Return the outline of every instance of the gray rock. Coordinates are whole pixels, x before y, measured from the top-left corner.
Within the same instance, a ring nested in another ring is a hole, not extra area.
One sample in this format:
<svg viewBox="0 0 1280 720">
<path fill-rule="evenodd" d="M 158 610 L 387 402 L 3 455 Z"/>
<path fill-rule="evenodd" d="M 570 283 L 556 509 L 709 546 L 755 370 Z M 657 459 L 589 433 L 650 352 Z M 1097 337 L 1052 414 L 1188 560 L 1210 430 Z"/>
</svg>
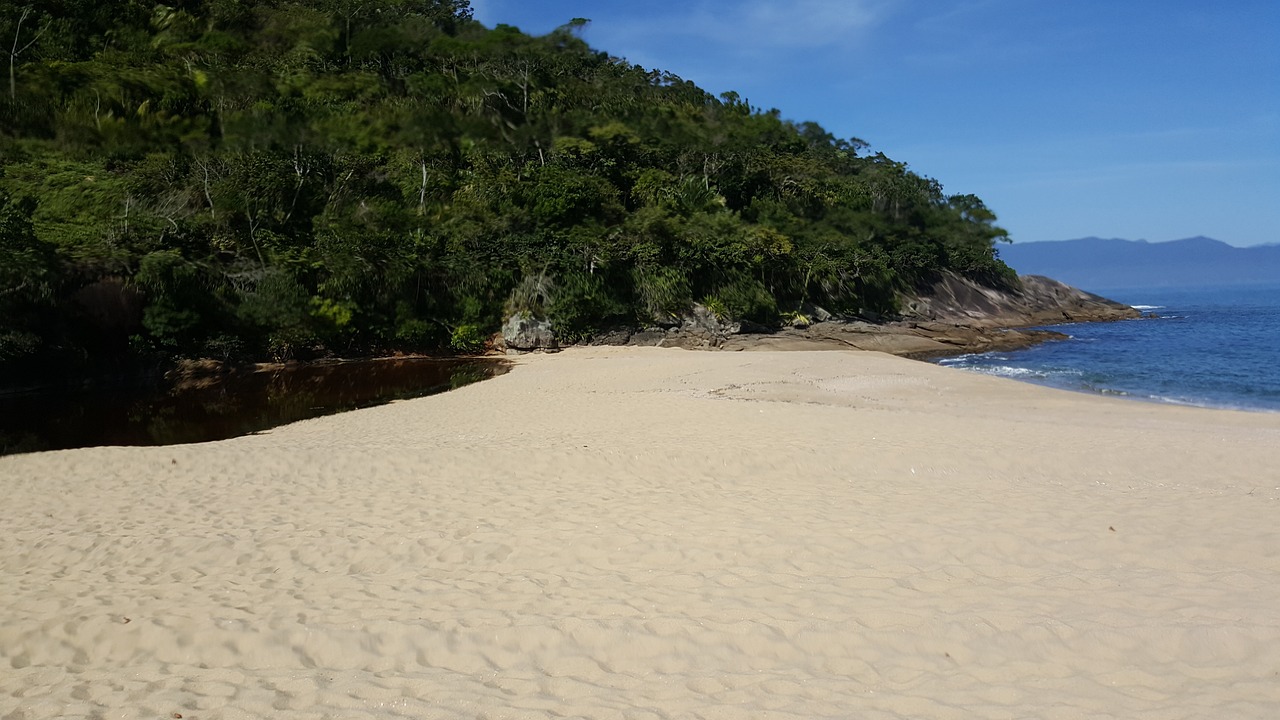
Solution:
<svg viewBox="0 0 1280 720">
<path fill-rule="evenodd" d="M 670 334 L 662 340 L 658 347 L 669 348 L 676 348 L 690 350 L 704 350 L 716 347 L 710 338 L 694 336 L 689 334 L 676 332 Z"/>
<path fill-rule="evenodd" d="M 832 319 L 833 315 L 822 307 L 808 303 L 802 304 L 801 312 L 810 318 L 813 323 L 821 322 L 826 322 Z"/>
<path fill-rule="evenodd" d="M 913 321 L 932 321 L 964 325 L 970 327 L 1024 327 L 1066 322 L 1108 321 L 1138 317 L 1140 313 L 1130 307 L 1044 277 L 1022 276 L 1017 287 L 1004 289 L 986 287 L 947 271 L 925 294 L 902 298 L 903 319 Z"/>
<path fill-rule="evenodd" d="M 667 333 L 662 330 L 647 329 L 632 334 L 629 340 L 629 344 L 635 346 L 656 346 L 663 342 L 667 337 Z"/>
<path fill-rule="evenodd" d="M 703 304 L 694 304 L 693 308 L 684 318 L 680 328 L 683 333 L 710 338 L 717 338 L 722 339 L 741 332 L 741 323 L 723 320 Z"/>
<path fill-rule="evenodd" d="M 660 313 L 651 319 L 652 324 L 658 327 L 665 328 L 671 328 L 680 326 L 682 322 L 681 316 L 667 313 Z"/>
<path fill-rule="evenodd" d="M 558 348 L 558 344 L 550 321 L 538 319 L 526 313 L 517 313 L 509 318 L 504 325 L 502 331 L 503 340 L 507 348 L 524 351 L 541 349 L 545 350 Z"/>
<path fill-rule="evenodd" d="M 622 328 L 612 330 L 593 336 L 588 343 L 588 345 L 595 346 L 620 346 L 627 345 L 633 337 L 633 332 L 630 329 Z"/>
</svg>

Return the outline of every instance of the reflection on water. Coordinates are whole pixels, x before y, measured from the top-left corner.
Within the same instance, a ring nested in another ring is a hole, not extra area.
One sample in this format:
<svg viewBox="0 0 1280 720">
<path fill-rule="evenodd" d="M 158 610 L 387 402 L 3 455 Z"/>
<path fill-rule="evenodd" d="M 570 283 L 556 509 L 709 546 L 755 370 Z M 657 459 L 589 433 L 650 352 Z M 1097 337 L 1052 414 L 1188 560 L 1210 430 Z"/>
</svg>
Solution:
<svg viewBox="0 0 1280 720">
<path fill-rule="evenodd" d="M 83 392 L 48 392 L 0 397 L 0 454 L 106 445 L 164 445 L 210 441 L 244 435 L 312 417 L 446 391 L 506 372 L 507 364 L 500 360 L 475 359 L 449 360 L 416 358 L 374 360 L 298 366 L 198 379 L 181 387 L 116 387 Z"/>
</svg>

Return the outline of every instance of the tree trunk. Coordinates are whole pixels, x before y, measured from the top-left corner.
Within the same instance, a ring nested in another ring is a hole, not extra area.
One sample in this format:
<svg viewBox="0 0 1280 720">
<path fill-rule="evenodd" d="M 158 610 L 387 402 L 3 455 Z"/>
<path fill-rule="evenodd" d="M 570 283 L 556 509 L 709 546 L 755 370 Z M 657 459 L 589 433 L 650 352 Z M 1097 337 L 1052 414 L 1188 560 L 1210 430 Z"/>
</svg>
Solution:
<svg viewBox="0 0 1280 720">
<path fill-rule="evenodd" d="M 9 85 L 11 101 L 16 100 L 16 77 L 15 72 L 16 60 L 20 52 L 17 48 L 21 31 L 21 26 L 30 13 L 30 8 L 25 8 L 19 18 L 16 24 L 14 38 L 10 53 L 9 72 Z"/>
<path fill-rule="evenodd" d="M 427 167 L 425 158 L 420 158 L 421 176 L 421 180 L 419 202 L 419 215 L 425 214 L 425 200 L 427 180 Z"/>
<path fill-rule="evenodd" d="M 29 42 L 19 49 L 18 45 L 20 38 L 22 25 L 32 12 L 32 8 L 29 6 L 24 8 L 16 24 L 13 43 L 10 50 L 9 75 L 9 87 L 11 101 L 16 100 L 16 59 L 34 44 L 48 28 L 48 23 L 36 33 Z"/>
</svg>

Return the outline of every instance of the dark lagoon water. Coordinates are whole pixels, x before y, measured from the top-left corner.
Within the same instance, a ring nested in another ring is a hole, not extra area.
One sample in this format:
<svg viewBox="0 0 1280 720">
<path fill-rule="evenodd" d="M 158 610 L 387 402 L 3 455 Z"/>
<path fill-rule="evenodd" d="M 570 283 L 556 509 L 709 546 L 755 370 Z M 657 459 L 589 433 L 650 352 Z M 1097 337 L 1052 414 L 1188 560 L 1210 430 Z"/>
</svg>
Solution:
<svg viewBox="0 0 1280 720">
<path fill-rule="evenodd" d="M 442 392 L 506 372 L 506 362 L 493 359 L 454 359 L 398 358 L 305 365 L 203 378 L 175 389 L 158 385 L 99 388 L 89 391 L 63 391 L 0 395 L 0 454 L 106 445 L 166 445 L 217 440 L 249 434 L 307 418 Z"/>
<path fill-rule="evenodd" d="M 1160 316 L 1156 319 L 1061 325 L 1053 327 L 1072 338 L 1016 352 L 978 354 L 940 360 L 940 364 L 1067 389 L 1175 404 L 1280 412 L 1280 284 L 1274 285 L 1225 288 L 1101 289 L 1094 292 Z"/>
</svg>

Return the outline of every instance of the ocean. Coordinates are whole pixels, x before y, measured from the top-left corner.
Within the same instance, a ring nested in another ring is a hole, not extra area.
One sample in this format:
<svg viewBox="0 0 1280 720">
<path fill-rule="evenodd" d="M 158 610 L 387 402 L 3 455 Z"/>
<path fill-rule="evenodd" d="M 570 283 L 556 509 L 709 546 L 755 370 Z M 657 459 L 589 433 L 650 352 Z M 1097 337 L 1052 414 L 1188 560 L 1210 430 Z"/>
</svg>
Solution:
<svg viewBox="0 0 1280 720">
<path fill-rule="evenodd" d="M 1173 404 L 1280 412 L 1280 285 L 1225 287 L 1090 290 L 1159 317 L 1109 323 L 1060 324 L 1051 328 L 1070 335 L 1070 339 L 1015 352 L 975 354 L 943 359 L 938 364 L 1071 390 Z"/>
</svg>

